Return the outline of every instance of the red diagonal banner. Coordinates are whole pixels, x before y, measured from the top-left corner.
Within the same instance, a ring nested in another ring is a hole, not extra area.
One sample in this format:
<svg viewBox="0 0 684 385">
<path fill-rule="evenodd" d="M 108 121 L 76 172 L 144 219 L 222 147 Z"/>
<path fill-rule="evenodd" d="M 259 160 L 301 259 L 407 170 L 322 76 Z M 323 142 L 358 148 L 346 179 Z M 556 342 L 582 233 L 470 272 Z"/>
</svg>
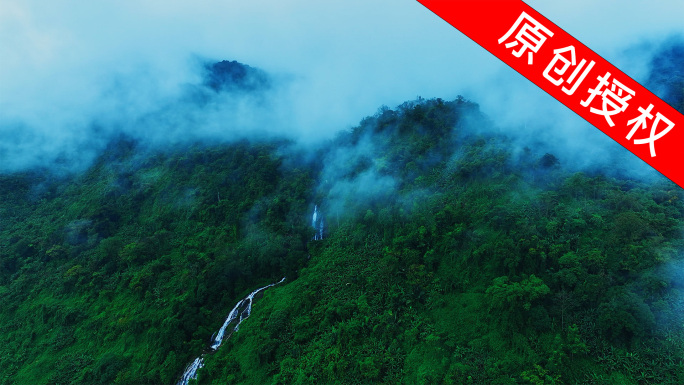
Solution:
<svg viewBox="0 0 684 385">
<path fill-rule="evenodd" d="M 529 6 L 521 0 L 417 0 L 422 4 L 589 122 L 680 186 L 684 188 L 684 116 Z"/>
</svg>

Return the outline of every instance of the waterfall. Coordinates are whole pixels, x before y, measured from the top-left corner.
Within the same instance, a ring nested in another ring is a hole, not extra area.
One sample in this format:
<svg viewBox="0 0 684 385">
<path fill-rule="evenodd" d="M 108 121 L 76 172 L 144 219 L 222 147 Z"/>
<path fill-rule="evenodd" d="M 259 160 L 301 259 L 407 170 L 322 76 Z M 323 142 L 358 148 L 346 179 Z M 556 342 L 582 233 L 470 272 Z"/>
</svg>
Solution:
<svg viewBox="0 0 684 385">
<path fill-rule="evenodd" d="M 316 224 L 318 216 L 318 212 L 317 205 L 315 205 L 315 207 L 312 219 L 312 227 L 316 228 Z"/>
<path fill-rule="evenodd" d="M 322 240 L 324 233 L 324 221 L 323 217 L 318 210 L 317 205 L 315 205 L 314 211 L 312 219 L 312 226 L 315 231 L 314 236 L 314 240 Z"/>
<path fill-rule="evenodd" d="M 285 277 L 279 281 L 257 289 L 252 292 L 246 297 L 238 302 L 235 306 L 229 313 L 224 323 L 216 335 L 212 338 L 212 342 L 210 348 L 214 351 L 216 351 L 223 341 L 226 330 L 231 323 L 239 317 L 239 319 L 232 331 L 237 331 L 242 321 L 248 318 L 251 313 L 251 309 L 254 296 L 261 291 L 278 284 L 282 283 L 285 279 Z M 203 354 L 187 366 L 177 385 L 187 385 L 191 379 L 195 379 L 197 375 L 197 371 L 203 367 Z"/>
<path fill-rule="evenodd" d="M 191 363 L 187 366 L 181 378 L 177 384 L 180 385 L 184 385 L 188 384 L 191 379 L 195 379 L 197 375 L 197 370 L 203 367 L 203 357 L 198 357 Z"/>
<path fill-rule="evenodd" d="M 286 278 L 282 278 L 279 282 L 268 285 L 258 289 L 249 294 L 246 298 L 242 299 L 230 312 L 221 328 L 212 342 L 211 349 L 216 351 L 221 344 L 226 330 L 226 329 L 231 322 L 236 319 L 239 313 L 240 318 L 232 331 L 237 331 L 240 325 L 244 319 L 248 318 L 251 312 L 251 309 L 253 298 L 257 293 L 265 289 L 283 282 Z"/>
</svg>

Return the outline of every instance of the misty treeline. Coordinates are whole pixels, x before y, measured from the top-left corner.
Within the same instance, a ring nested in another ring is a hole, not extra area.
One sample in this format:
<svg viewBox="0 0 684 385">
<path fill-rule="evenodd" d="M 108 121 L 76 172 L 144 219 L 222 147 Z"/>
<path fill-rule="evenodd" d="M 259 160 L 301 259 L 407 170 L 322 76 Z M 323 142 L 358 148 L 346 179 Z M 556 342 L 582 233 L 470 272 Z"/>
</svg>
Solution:
<svg viewBox="0 0 684 385">
<path fill-rule="evenodd" d="M 680 260 L 683 205 L 680 189 L 665 179 L 655 184 L 566 171 L 557 157 L 524 148 L 513 156 L 506 138 L 477 133 L 492 123 L 480 114 L 476 105 L 460 98 L 451 102 L 418 99 L 394 109 L 385 108 L 315 151 L 286 142 L 242 142 L 219 146 L 196 145 L 165 151 L 144 149 L 125 137 L 114 141 L 87 173 L 59 178 L 37 171 L 3 176 L 0 291 L 0 370 L 5 384 L 172 384 L 192 357 L 200 353 L 236 301 L 257 286 L 288 276 L 287 284 L 267 290 L 237 334 L 206 360 L 197 383 L 560 383 L 677 383 L 682 381 L 682 278 Z M 330 223 L 326 240 L 313 242 L 309 217 L 316 201 Z"/>
<path fill-rule="evenodd" d="M 307 171 L 281 169 L 282 160 L 273 154 L 277 144 L 252 145 L 240 142 L 223 148 L 189 148 L 179 152 L 139 156 L 133 143 L 121 139 L 84 175 L 64 180 L 48 180 L 34 172 L 2 177 L 2 214 L 0 289 L 2 293 L 0 317 L 2 346 L 1 371 L 4 383 L 49 384 L 88 383 L 172 383 L 190 356 L 201 351 L 237 298 L 257 285 L 285 275 L 295 278 L 306 257 L 305 240 L 308 233 L 307 223 L 291 215 L 306 212 L 306 193 L 312 182 Z"/>
<path fill-rule="evenodd" d="M 665 179 L 652 183 L 614 178 L 598 173 L 567 172 L 555 155 L 523 149 L 513 157 L 507 139 L 475 133 L 490 123 L 479 114 L 476 105 L 459 99 L 452 102 L 421 100 L 404 104 L 396 110 L 384 109 L 335 141 L 332 149 L 345 148 L 350 154 L 359 146 L 372 150 L 363 155 L 345 158 L 347 172 L 338 179 L 358 180 L 358 175 L 372 172 L 375 180 L 392 179 L 380 200 L 349 199 L 321 206 L 332 224 L 329 238 L 307 245 L 312 258 L 294 282 L 270 290 L 256 306 L 248 326 L 227 343 L 224 349 L 209 357 L 197 383 L 301 383 L 512 384 L 516 383 L 675 384 L 684 382 L 682 318 L 684 275 L 681 271 L 682 190 Z M 338 210 L 344 213 L 338 223 L 331 219 Z M 333 162 L 339 151 L 332 151 L 326 161 Z"/>
<path fill-rule="evenodd" d="M 417 99 L 392 109 L 384 107 L 352 129 L 316 147 L 283 140 L 265 139 L 218 144 L 196 143 L 158 148 L 125 135 L 116 136 L 85 172 L 64 175 L 42 168 L 0 175 L 0 384 L 174 384 L 188 362 L 207 349 L 208 342 L 236 302 L 254 289 L 287 276 L 286 283 L 269 289 L 254 305 L 252 315 L 216 353 L 207 354 L 196 384 L 373 384 L 684 384 L 684 269 L 682 236 L 684 208 L 681 189 L 664 178 L 642 181 L 609 172 L 570 170 L 551 152 L 535 147 L 520 147 L 490 129 L 497 121 L 481 114 L 477 105 L 460 97 L 453 101 Z M 219 92 L 245 76 L 236 63 L 225 62 L 214 69 L 229 75 L 208 79 L 205 86 Z M 314 242 L 310 219 L 315 203 L 326 216 L 326 239 Z M 250 80 L 243 88 L 268 86 L 266 80 Z M 661 84 L 682 85 L 670 77 Z"/>
</svg>

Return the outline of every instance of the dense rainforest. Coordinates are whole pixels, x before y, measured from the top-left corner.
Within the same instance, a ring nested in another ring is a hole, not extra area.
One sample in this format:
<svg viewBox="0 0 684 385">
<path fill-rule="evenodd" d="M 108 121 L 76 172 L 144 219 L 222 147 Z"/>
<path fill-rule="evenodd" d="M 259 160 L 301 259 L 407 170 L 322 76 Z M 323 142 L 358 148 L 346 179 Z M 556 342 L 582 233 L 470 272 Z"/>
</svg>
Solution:
<svg viewBox="0 0 684 385">
<path fill-rule="evenodd" d="M 216 352 L 208 352 L 194 384 L 684 384 L 684 193 L 665 177 L 640 180 L 609 171 L 573 169 L 551 151 L 522 147 L 492 129 L 496 120 L 481 113 L 477 104 L 459 97 L 453 101 L 417 99 L 392 109 L 386 107 L 323 144 L 307 146 L 283 139 L 249 139 L 218 143 L 198 141 L 161 148 L 124 135 L 113 137 L 92 165 L 78 173 L 58 173 L 48 168 L 0 174 L 0 384 L 176 384 L 186 365 L 203 352 L 235 303 L 253 290 L 287 277 L 286 282 L 265 290 L 242 325 Z M 268 76 L 233 61 L 209 66 L 202 96 L 239 89 L 248 93 L 268 86 Z M 315 241 L 311 220 L 315 206 L 325 218 L 324 238 Z M 670 93 L 681 104 L 682 80 L 667 78 Z"/>
</svg>

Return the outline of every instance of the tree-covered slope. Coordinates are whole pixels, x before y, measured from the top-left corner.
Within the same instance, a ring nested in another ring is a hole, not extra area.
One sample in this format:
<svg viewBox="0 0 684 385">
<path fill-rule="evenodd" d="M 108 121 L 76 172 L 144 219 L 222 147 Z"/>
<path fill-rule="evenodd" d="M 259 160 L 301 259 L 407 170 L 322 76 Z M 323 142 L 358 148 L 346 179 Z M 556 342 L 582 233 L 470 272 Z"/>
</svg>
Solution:
<svg viewBox="0 0 684 385">
<path fill-rule="evenodd" d="M 681 189 L 665 179 L 645 182 L 593 171 L 577 172 L 552 154 L 523 147 L 494 132 L 476 105 L 461 98 L 451 101 L 421 99 L 390 109 L 385 107 L 353 129 L 314 149 L 275 139 L 212 145 L 204 143 L 161 149 L 124 137 L 116 138 L 86 172 L 62 177 L 43 169 L 1 176 L 0 195 L 0 384 L 175 384 L 186 364 L 202 353 L 234 304 L 252 290 L 287 276 L 285 283 L 268 289 L 255 303 L 252 314 L 217 352 L 206 354 L 198 384 L 309 384 L 313 383 L 464 384 L 678 384 L 684 382 L 682 222 L 684 213 Z M 310 217 L 316 204 L 326 219 L 325 238 L 314 241 Z M 230 62 L 217 68 L 233 81 L 244 78 Z M 216 93 L 226 87 L 223 80 L 211 83 Z"/>
<path fill-rule="evenodd" d="M 474 134 L 476 128 L 487 124 L 472 104 L 459 100 L 449 103 L 433 100 L 405 104 L 395 111 L 385 109 L 336 141 L 327 161 L 361 146 L 369 151 L 344 161 L 350 171 L 341 180 L 358 181 L 361 174 L 372 173 L 376 181 L 392 177 L 393 187 L 374 193 L 382 199 L 360 201 L 351 193 L 321 206 L 330 219 L 342 207 L 340 218 L 331 222 L 329 238 L 308 243 L 312 260 L 295 281 L 269 290 L 239 332 L 218 353 L 208 356 L 206 367 L 199 373 L 199 384 L 308 384 L 312 383 L 465 384 L 563 383 L 628 384 L 677 384 L 684 381 L 682 318 L 681 232 L 683 208 L 680 189 L 668 181 L 649 183 L 566 171 L 553 155 L 525 151 L 513 157 L 505 139 Z M 339 181 L 322 183 L 320 190 L 335 191 Z"/>
<path fill-rule="evenodd" d="M 292 218 L 304 215 L 312 181 L 307 171 L 284 167 L 282 157 L 275 153 L 276 144 L 239 143 L 216 147 L 189 147 L 166 153 L 143 152 L 128 140 L 118 139 L 86 174 L 58 180 L 49 179 L 36 172 L 3 177 L 2 224 L 0 231 L 0 342 L 0 382 L 6 384 L 146 384 L 171 384 L 194 354 L 202 350 L 212 333 L 222 324 L 225 310 L 241 295 L 261 283 L 286 275 L 294 277 L 307 256 L 304 241 L 308 235 L 306 224 Z"/>
</svg>

